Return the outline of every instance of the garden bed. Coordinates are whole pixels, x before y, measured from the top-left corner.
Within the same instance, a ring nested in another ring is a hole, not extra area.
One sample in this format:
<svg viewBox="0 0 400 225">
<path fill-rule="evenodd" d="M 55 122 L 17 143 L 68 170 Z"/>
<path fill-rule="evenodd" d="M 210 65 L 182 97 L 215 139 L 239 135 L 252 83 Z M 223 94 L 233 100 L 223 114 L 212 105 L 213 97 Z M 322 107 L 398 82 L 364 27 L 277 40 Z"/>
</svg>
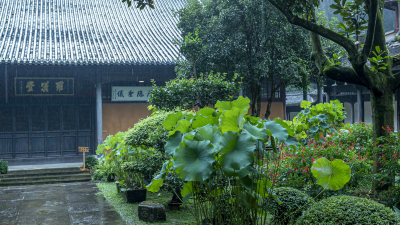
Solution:
<svg viewBox="0 0 400 225">
<path fill-rule="evenodd" d="M 98 183 L 97 185 L 100 190 L 105 197 L 108 201 L 128 224 L 139 224 L 137 225 L 146 224 L 195 224 L 196 222 L 193 216 L 189 205 L 182 205 L 180 210 L 171 211 L 166 209 L 167 220 L 165 222 L 155 223 L 149 223 L 139 220 L 137 213 L 139 203 L 126 203 L 125 199 L 117 192 L 116 184 L 112 183 Z M 149 200 L 160 203 L 166 206 L 168 200 L 172 199 L 172 194 L 167 192 L 153 193 L 147 191 L 147 200 Z"/>
</svg>

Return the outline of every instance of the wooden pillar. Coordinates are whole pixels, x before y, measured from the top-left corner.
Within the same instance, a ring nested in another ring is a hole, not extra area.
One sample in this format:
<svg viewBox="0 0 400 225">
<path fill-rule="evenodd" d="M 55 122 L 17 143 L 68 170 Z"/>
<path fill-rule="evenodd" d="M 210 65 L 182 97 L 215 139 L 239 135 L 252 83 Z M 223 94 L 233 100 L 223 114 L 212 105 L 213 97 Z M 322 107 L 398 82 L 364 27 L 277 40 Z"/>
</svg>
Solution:
<svg viewBox="0 0 400 225">
<path fill-rule="evenodd" d="M 102 144 L 103 140 L 103 134 L 102 129 L 103 131 L 102 114 L 102 96 L 101 83 L 101 79 L 97 79 L 96 88 L 96 109 L 97 133 L 97 145 L 98 145 Z"/>
<path fill-rule="evenodd" d="M 354 124 L 355 122 L 355 109 L 354 104 L 356 104 L 352 101 L 351 103 L 350 101 L 351 107 L 351 123 Z"/>
<path fill-rule="evenodd" d="M 316 102 L 321 103 L 323 103 L 323 94 L 324 88 L 323 90 L 323 85 L 320 85 L 318 81 L 317 83 L 317 93 L 318 97 L 317 95 L 318 101 Z"/>
<path fill-rule="evenodd" d="M 359 121 L 365 122 L 364 117 L 364 102 L 362 94 L 362 90 L 361 88 L 357 88 L 357 95 L 358 111 L 358 115 Z"/>
<path fill-rule="evenodd" d="M 8 77 L 7 64 L 5 64 L 4 78 L 5 80 L 5 103 L 8 104 Z"/>
</svg>

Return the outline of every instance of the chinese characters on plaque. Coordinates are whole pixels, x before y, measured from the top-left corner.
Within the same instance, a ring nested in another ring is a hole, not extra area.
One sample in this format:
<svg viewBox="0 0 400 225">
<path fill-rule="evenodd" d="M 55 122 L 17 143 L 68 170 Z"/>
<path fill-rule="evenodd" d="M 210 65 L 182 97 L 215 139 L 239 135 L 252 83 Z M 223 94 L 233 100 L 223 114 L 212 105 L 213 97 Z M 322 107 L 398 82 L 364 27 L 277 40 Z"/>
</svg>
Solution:
<svg viewBox="0 0 400 225">
<path fill-rule="evenodd" d="M 154 87 L 148 86 L 112 86 L 111 102 L 112 101 L 116 102 L 127 101 L 148 101 L 150 92 L 153 88 Z"/>
<path fill-rule="evenodd" d="M 15 96 L 35 96 L 58 95 L 70 95 L 68 96 L 74 95 L 74 78 L 45 78 L 23 77 L 15 77 Z"/>
</svg>

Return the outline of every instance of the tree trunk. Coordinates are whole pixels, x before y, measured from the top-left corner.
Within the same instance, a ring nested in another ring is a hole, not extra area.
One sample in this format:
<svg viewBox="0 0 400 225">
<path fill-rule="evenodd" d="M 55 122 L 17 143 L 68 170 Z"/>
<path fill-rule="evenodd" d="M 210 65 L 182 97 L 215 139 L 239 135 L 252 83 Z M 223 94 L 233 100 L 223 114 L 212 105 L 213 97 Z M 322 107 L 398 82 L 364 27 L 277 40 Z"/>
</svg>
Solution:
<svg viewBox="0 0 400 225">
<path fill-rule="evenodd" d="M 373 155 L 374 159 L 374 173 L 378 174 L 382 172 L 383 169 L 391 169 L 384 165 L 385 161 L 379 157 L 383 155 L 390 156 L 393 154 L 387 149 L 381 147 L 386 141 L 378 138 L 388 135 L 387 128 L 388 126 L 392 131 L 394 127 L 394 92 L 390 88 L 386 88 L 383 93 L 375 92 L 371 90 L 370 92 L 371 98 L 372 118 L 373 124 L 374 142 L 375 142 Z M 391 172 L 383 172 L 388 174 L 388 179 L 393 181 L 385 184 L 385 188 L 389 188 L 394 184 L 395 174 Z M 380 180 L 375 179 L 373 183 L 375 191 L 383 188 Z"/>
<path fill-rule="evenodd" d="M 386 136 L 386 134 L 382 127 L 386 128 L 387 124 L 392 130 L 394 125 L 394 93 L 390 88 L 386 88 L 383 93 L 378 93 L 371 90 L 371 100 L 372 116 L 374 135 L 376 137 Z"/>
</svg>

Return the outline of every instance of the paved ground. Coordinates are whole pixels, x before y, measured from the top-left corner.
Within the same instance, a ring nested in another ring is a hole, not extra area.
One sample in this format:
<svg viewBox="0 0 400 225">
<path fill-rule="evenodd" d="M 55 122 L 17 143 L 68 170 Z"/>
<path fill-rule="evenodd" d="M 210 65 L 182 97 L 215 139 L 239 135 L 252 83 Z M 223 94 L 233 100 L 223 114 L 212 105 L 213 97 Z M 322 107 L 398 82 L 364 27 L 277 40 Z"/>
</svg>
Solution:
<svg viewBox="0 0 400 225">
<path fill-rule="evenodd" d="M 74 167 L 78 168 L 84 165 L 81 163 L 58 163 L 56 164 L 47 164 L 29 165 L 11 166 L 8 167 L 9 172 L 10 171 L 25 170 L 46 169 L 65 168 L 70 168 Z"/>
<path fill-rule="evenodd" d="M 44 225 L 93 224 L 116 224 L 114 225 L 124 224 L 118 213 L 114 211 L 113 207 L 109 205 L 102 195 L 96 195 L 99 191 L 95 183 L 88 182 L 81 183 L 51 184 L 0 188 L 0 225 L 10 225 L 14 224 L 23 225 L 33 225 L 37 224 Z"/>
</svg>

